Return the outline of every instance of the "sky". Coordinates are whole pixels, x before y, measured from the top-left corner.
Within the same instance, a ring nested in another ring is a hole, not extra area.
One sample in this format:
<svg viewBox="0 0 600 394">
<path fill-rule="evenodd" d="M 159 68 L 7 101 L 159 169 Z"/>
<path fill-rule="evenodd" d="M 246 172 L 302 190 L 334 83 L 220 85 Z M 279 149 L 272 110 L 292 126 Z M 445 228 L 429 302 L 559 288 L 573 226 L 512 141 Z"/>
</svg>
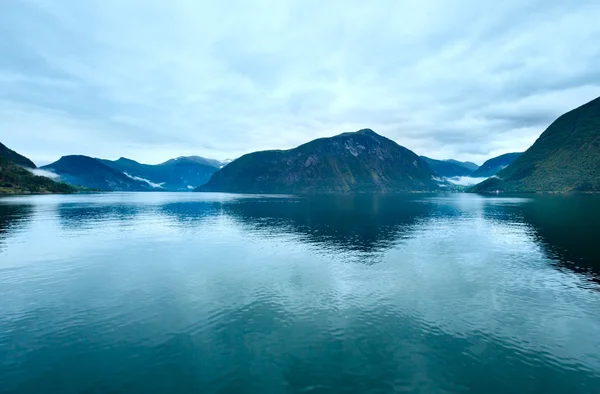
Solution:
<svg viewBox="0 0 600 394">
<path fill-rule="evenodd" d="M 402 0 L 357 1 L 353 0 L 229 0 L 211 1 L 181 0 L 1 0 L 0 5 L 0 141 L 41 165 L 72 153 L 112 159 L 123 156 L 147 163 L 158 163 L 177 156 L 197 155 L 218 159 L 234 158 L 256 150 L 291 148 L 314 139 L 368 127 L 423 156 L 469 160 L 479 163 L 502 153 L 526 150 L 556 117 L 600 95 L 600 2 L 596 0 L 560 1 Z"/>
</svg>

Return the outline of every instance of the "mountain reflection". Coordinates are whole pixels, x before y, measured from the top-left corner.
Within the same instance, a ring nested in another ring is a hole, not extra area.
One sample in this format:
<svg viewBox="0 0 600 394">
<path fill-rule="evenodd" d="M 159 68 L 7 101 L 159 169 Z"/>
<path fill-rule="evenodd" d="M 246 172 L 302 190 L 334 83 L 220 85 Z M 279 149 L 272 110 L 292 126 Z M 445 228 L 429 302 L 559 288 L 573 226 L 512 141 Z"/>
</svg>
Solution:
<svg viewBox="0 0 600 394">
<path fill-rule="evenodd" d="M 0 201 L 0 392 L 140 393 L 233 392 L 237 393 L 322 392 L 390 392 L 507 393 L 517 387 L 524 393 L 595 393 L 599 375 L 600 294 L 599 285 L 589 283 L 600 257 L 593 244 L 600 233 L 600 198 L 592 196 L 481 196 L 469 194 L 407 195 L 263 196 L 188 193 L 109 193 L 94 195 L 19 197 Z"/>
<path fill-rule="evenodd" d="M 158 208 L 157 212 L 170 218 L 175 220 L 181 224 L 185 225 L 198 224 L 204 220 L 222 214 L 222 203 L 213 201 L 193 201 L 191 202 L 175 202 L 162 205 Z"/>
<path fill-rule="evenodd" d="M 31 219 L 34 209 L 33 205 L 25 204 L 20 204 L 12 205 L 0 203 L 0 250 L 1 250 L 7 238 L 14 232 L 24 227 Z"/>
<path fill-rule="evenodd" d="M 108 221 L 126 223 L 138 215 L 145 210 L 143 206 L 133 205 L 113 204 L 107 205 L 68 203 L 66 204 L 61 204 L 57 206 L 57 214 L 61 224 L 64 228 L 73 229 L 87 228 L 91 226 L 100 225 L 104 222 Z"/>
<path fill-rule="evenodd" d="M 594 244 L 600 231 L 600 205 L 597 197 L 589 195 L 509 197 L 496 198 L 469 195 L 457 196 L 436 196 L 377 194 L 333 195 L 302 197 L 235 196 L 227 198 L 204 195 L 179 201 L 173 199 L 157 200 L 149 199 L 143 203 L 117 203 L 101 204 L 70 202 L 56 205 L 56 211 L 60 224 L 67 229 L 91 228 L 97 226 L 134 226 L 134 219 L 154 220 L 156 225 L 186 228 L 201 226 L 209 220 L 231 220 L 241 226 L 244 232 L 262 237 L 294 236 L 300 242 L 317 246 L 325 253 L 344 252 L 376 253 L 386 251 L 403 239 L 414 237 L 416 229 L 434 226 L 441 220 L 460 220 L 481 217 L 491 224 L 499 223 L 523 227 L 533 240 L 559 268 L 600 276 L 600 249 Z M 33 205 L 17 205 L 0 204 L 0 237 L 4 237 L 32 216 Z"/>
<path fill-rule="evenodd" d="M 531 198 L 529 202 L 520 204 L 490 206 L 485 214 L 497 220 L 509 222 L 521 222 L 529 226 L 536 243 L 542 247 L 550 258 L 557 263 L 560 268 L 567 268 L 576 272 L 590 274 L 597 278 L 600 276 L 600 249 L 597 244 L 600 231 L 600 205 L 597 197 L 589 195 L 554 195 L 550 196 L 536 196 Z"/>
<path fill-rule="evenodd" d="M 409 236 L 412 229 L 419 219 L 427 217 L 431 210 L 430 205 L 416 203 L 416 198 L 408 195 L 382 195 L 366 194 L 364 195 L 351 195 L 319 196 L 307 198 L 271 199 L 246 199 L 223 204 L 223 213 L 247 227 L 249 231 L 256 231 L 266 236 L 286 233 L 300 235 L 303 242 L 313 243 L 322 246 L 361 252 L 375 252 L 389 247 L 398 239 Z"/>
</svg>

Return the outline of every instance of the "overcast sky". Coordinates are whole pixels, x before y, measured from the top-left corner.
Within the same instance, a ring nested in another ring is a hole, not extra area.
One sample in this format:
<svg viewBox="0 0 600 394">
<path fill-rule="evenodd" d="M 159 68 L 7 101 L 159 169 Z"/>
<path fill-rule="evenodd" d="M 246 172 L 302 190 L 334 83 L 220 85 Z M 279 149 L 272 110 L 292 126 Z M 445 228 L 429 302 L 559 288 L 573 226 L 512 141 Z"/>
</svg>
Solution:
<svg viewBox="0 0 600 394">
<path fill-rule="evenodd" d="M 0 0 L 0 141 L 42 165 L 69 153 L 116 159 L 123 156 L 154 164 L 180 155 L 200 155 L 219 159 L 232 158 L 256 150 L 293 147 L 312 139 L 368 127 L 416 152 L 436 158 L 454 158 L 481 162 L 500 153 L 525 150 L 557 116 L 600 95 L 600 0 L 550 1 L 415 0 L 411 1 L 297 0 L 222 0 L 218 1 L 174 0 Z"/>
</svg>

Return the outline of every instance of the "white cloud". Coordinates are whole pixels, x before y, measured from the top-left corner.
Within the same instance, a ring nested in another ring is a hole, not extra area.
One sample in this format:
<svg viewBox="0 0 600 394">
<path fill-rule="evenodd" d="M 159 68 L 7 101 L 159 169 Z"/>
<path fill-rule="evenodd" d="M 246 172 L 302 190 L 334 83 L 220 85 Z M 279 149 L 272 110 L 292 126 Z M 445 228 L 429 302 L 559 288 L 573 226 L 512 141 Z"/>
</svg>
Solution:
<svg viewBox="0 0 600 394">
<path fill-rule="evenodd" d="M 158 184 L 144 178 L 136 176 L 133 176 L 127 173 L 128 172 L 123 172 L 126 176 L 134 180 L 146 183 L 147 184 L 151 187 L 156 188 L 163 188 L 164 183 L 162 183 Z"/>
<path fill-rule="evenodd" d="M 453 177 L 449 178 L 445 178 L 447 181 L 452 183 L 456 185 L 467 186 L 471 186 L 482 182 L 488 178 L 484 177 L 480 178 L 470 177 Z"/>
<path fill-rule="evenodd" d="M 325 3 L 312 0 L 197 2 L 178 0 L 168 2 L 126 1 L 30 0 L 4 3 L 0 19 L 3 37 L 0 49 L 0 140 L 35 160 L 50 161 L 62 155 L 78 153 L 107 158 L 126 156 L 145 162 L 157 163 L 176 156 L 235 157 L 258 149 L 289 148 L 318 137 L 370 127 L 418 153 L 432 157 L 451 158 L 481 162 L 498 154 L 526 149 L 555 117 L 600 95 L 600 2 L 589 0 L 568 3 L 561 1 L 525 1 L 483 2 L 474 0 L 382 1 L 374 3 L 350 0 L 333 0 Z"/>
<path fill-rule="evenodd" d="M 51 179 L 56 180 L 60 178 L 58 174 L 53 173 L 53 172 L 41 169 L 33 169 L 25 168 L 29 171 L 34 175 L 46 177 Z"/>
</svg>

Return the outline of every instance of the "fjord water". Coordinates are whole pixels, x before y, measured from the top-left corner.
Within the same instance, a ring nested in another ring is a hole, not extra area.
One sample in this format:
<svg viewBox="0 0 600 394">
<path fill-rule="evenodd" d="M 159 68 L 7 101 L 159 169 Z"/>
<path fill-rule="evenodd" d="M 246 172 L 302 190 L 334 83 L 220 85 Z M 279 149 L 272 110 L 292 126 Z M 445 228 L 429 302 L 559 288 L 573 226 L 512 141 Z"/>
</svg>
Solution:
<svg viewBox="0 0 600 394">
<path fill-rule="evenodd" d="M 90 195 L 13 197 L 0 199 L 0 392 L 5 393 L 488 393 L 599 393 L 600 387 L 600 197 L 590 195 L 489 197 L 463 194 L 435 195 L 367 195 L 310 197 L 209 194 L 127 193 Z"/>
</svg>

